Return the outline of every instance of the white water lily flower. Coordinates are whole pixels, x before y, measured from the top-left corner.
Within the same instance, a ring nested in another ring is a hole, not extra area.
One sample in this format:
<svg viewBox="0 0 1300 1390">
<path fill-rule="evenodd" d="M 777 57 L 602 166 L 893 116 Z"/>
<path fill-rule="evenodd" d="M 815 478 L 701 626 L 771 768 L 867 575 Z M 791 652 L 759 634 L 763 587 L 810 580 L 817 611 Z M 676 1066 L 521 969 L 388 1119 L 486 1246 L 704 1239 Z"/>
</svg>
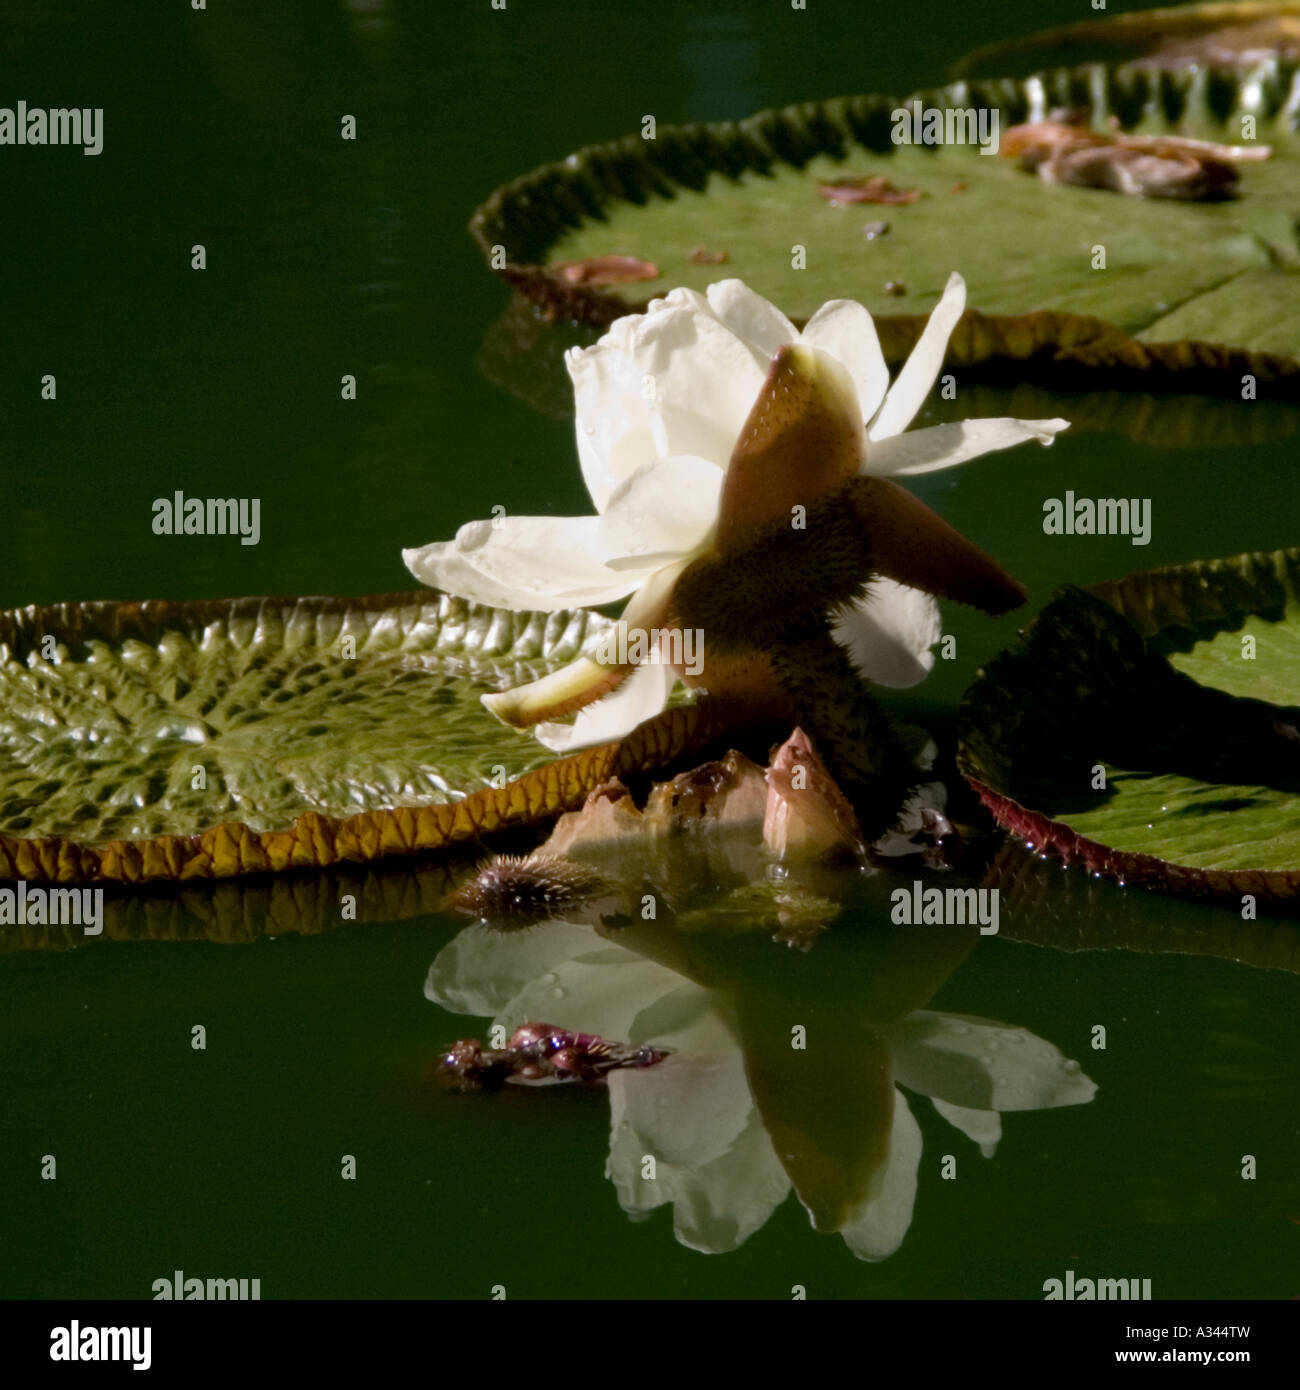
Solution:
<svg viewBox="0 0 1300 1390">
<path fill-rule="evenodd" d="M 409 569 L 422 582 L 482 603 L 526 612 L 601 605 L 632 596 L 621 618 L 625 628 L 650 632 L 662 626 L 676 582 L 716 541 L 725 472 L 778 353 L 792 353 L 795 369 L 844 415 L 860 422 L 860 475 L 902 477 L 930 472 L 1033 439 L 1047 445 L 1068 421 L 997 418 L 945 424 L 905 434 L 939 374 L 949 337 L 965 306 L 965 284 L 955 273 L 892 386 L 871 315 L 856 301 L 838 300 L 822 305 L 800 333 L 780 310 L 735 278 L 711 285 L 705 295 L 682 287 L 651 303 L 645 313 L 620 317 L 592 348 L 570 350 L 565 359 L 575 390 L 577 446 L 582 469 L 597 515 L 577 518 L 503 517 L 463 525 L 455 539 L 402 552 Z M 521 690 L 483 699 L 505 721 L 521 726 L 586 705 L 573 725 L 541 723 L 536 735 L 561 752 L 614 740 L 663 709 L 680 672 L 658 651 L 634 669 L 587 657 Z M 865 679 L 902 688 L 926 677 L 941 629 L 934 597 L 890 578 L 877 578 L 862 599 L 837 611 L 833 633 Z"/>
</svg>

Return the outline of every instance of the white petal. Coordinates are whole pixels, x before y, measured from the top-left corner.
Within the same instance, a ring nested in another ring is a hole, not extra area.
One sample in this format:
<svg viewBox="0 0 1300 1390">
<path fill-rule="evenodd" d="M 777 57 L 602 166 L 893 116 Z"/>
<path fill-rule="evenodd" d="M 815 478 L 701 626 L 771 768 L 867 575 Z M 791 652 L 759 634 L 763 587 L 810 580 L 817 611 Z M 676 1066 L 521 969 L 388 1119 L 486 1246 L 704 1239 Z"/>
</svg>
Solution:
<svg viewBox="0 0 1300 1390">
<path fill-rule="evenodd" d="M 648 312 L 654 312 L 663 307 L 686 307 L 710 317 L 717 317 L 704 294 L 691 288 L 679 287 L 669 292 L 665 297 L 651 301 Z"/>
<path fill-rule="evenodd" d="M 648 630 L 663 627 L 669 617 L 674 590 L 679 579 L 692 562 L 691 556 L 660 567 L 644 577 L 636 592 L 631 598 L 620 617 L 619 622 L 628 628 L 639 627 Z"/>
<path fill-rule="evenodd" d="M 624 947 L 611 947 L 590 928 L 559 922 L 546 922 L 522 931 L 504 931 L 492 926 L 476 924 L 465 927 L 438 953 L 429 970 L 424 989 L 426 998 L 450 1012 L 490 1018 L 500 1010 L 531 981 L 574 960 L 598 959 L 613 950 L 626 959 L 629 954 Z"/>
<path fill-rule="evenodd" d="M 940 1098 L 933 1098 L 932 1103 L 937 1112 L 957 1129 L 978 1145 L 984 1158 L 992 1158 L 1002 1135 L 1001 1118 L 997 1111 L 972 1109 L 952 1104 Z"/>
<path fill-rule="evenodd" d="M 932 595 L 886 578 L 873 579 L 866 597 L 850 607 L 838 609 L 832 635 L 846 649 L 855 668 L 864 679 L 892 688 L 904 688 L 920 683 L 934 666 L 932 647 L 940 638 L 942 629 L 938 606 Z"/>
<path fill-rule="evenodd" d="M 402 550 L 402 557 L 408 568 L 418 580 L 439 590 L 477 602 L 517 611 L 526 611 L 540 607 L 533 594 L 493 582 L 473 569 L 456 549 L 454 542 L 436 542 L 422 547 Z"/>
<path fill-rule="evenodd" d="M 663 966 L 635 955 L 622 947 L 607 948 L 599 957 L 589 953 L 579 960 L 555 964 L 526 983 L 498 1013 L 494 1021 L 503 1026 L 508 1034 L 525 1022 L 542 1020 L 568 1030 L 592 1032 L 612 1041 L 641 1043 L 647 1039 L 632 1037 L 633 1021 L 648 1000 L 683 986 L 682 977 Z"/>
<path fill-rule="evenodd" d="M 574 384 L 578 450 L 585 480 L 598 512 L 604 510 L 616 486 L 656 458 L 689 453 L 724 467 L 765 376 L 768 359 L 757 357 L 743 341 L 719 322 L 701 295 L 675 291 L 664 300 L 654 302 L 647 314 L 623 317 L 593 348 L 569 351 L 565 361 Z"/>
<path fill-rule="evenodd" d="M 534 731 L 538 740 L 553 751 L 564 753 L 617 740 L 627 735 L 641 723 L 659 713 L 665 706 L 676 677 L 669 666 L 647 663 L 638 667 L 612 694 L 580 711 L 573 724 L 553 723 L 539 724 Z"/>
<path fill-rule="evenodd" d="M 724 995 L 691 982 L 666 965 L 660 968 L 674 975 L 677 988 L 662 990 L 656 995 L 639 985 L 639 1008 L 629 1028 L 627 1041 L 638 1045 L 649 1042 L 661 1044 L 683 1054 L 719 1056 L 739 1051 L 734 1022 L 734 1011 Z"/>
<path fill-rule="evenodd" d="M 740 279 L 733 278 L 712 284 L 707 291 L 708 303 L 720 322 L 746 344 L 764 371 L 770 358 L 781 346 L 798 340 L 799 334 L 790 321 L 776 306 L 751 289 Z"/>
<path fill-rule="evenodd" d="M 654 1151 L 671 1163 L 688 1169 L 703 1166 L 726 1154 L 748 1123 L 755 1106 L 746 1079 L 742 1053 L 737 1049 L 720 1056 L 683 1056 L 671 1067 L 657 1072 L 659 1096 L 647 1096 L 650 1087 L 626 1086 L 625 1098 L 631 1108 L 628 1117 L 652 1143 Z"/>
<path fill-rule="evenodd" d="M 895 1104 L 890 1139 L 890 1152 L 878 1189 L 852 1213 L 840 1233 L 850 1251 L 860 1260 L 878 1262 L 892 1255 L 901 1245 L 911 1224 L 917 1190 L 919 1165 L 922 1149 L 922 1133 L 902 1094 L 895 1086 Z"/>
<path fill-rule="evenodd" d="M 572 606 L 605 604 L 625 596 L 638 587 L 650 567 L 620 572 L 611 571 L 602 563 L 599 536 L 600 518 L 519 517 L 506 515 L 491 521 L 477 521 L 462 526 L 449 548 L 428 547 L 404 556 L 417 577 L 451 588 L 439 580 L 424 579 L 428 574 L 471 585 L 475 574 L 485 581 L 476 592 L 450 589 L 489 603 L 503 600 L 485 595 L 511 595 L 507 607 L 548 611 Z"/>
<path fill-rule="evenodd" d="M 644 568 L 650 564 L 662 565 L 693 553 L 704 544 L 715 526 L 724 473 L 715 464 L 694 456 L 670 456 L 643 467 L 616 488 L 600 520 L 598 534 L 602 557 L 611 569 Z"/>
<path fill-rule="evenodd" d="M 646 403 L 657 456 L 694 455 L 725 467 L 769 369 L 767 359 L 755 356 L 744 342 L 715 318 L 685 303 L 644 318 L 633 339 L 632 352 L 643 383 L 651 397 Z M 617 471 L 620 480 L 634 471 L 621 464 Z"/>
<path fill-rule="evenodd" d="M 950 277 L 941 300 L 933 311 L 912 352 L 890 388 L 878 415 L 868 428 L 868 439 L 873 441 L 901 433 L 906 429 L 921 407 L 941 369 L 949 338 L 965 307 L 965 282 L 955 271 Z"/>
<path fill-rule="evenodd" d="M 949 423 L 895 435 L 870 444 L 861 473 L 882 476 L 912 476 L 947 468 L 985 454 L 1033 440 L 1048 446 L 1058 432 L 1070 427 L 1065 419 L 1023 420 L 1007 417 L 992 417 Z"/>
<path fill-rule="evenodd" d="M 963 1015 L 942 1014 L 924 1010 L 912 1013 L 888 1030 L 896 1079 L 911 1090 L 972 1110 L 1031 1110 L 1090 1102 L 1097 1088 L 1075 1062 L 1068 1061 L 1053 1045 L 1021 1028 Z"/>
<path fill-rule="evenodd" d="M 617 483 L 658 457 L 652 429 L 648 390 L 654 381 L 637 359 L 636 340 L 644 322 L 673 308 L 715 320 L 704 294 L 680 287 L 664 297 L 652 300 L 643 314 L 621 316 L 591 348 L 569 348 L 564 357 L 575 391 L 575 425 L 580 464 L 596 509 L 601 512 Z"/>
<path fill-rule="evenodd" d="M 657 1207 L 672 1203 L 676 1238 L 689 1248 L 709 1254 L 735 1250 L 764 1224 L 791 1188 L 751 1099 L 739 1052 L 723 1057 L 679 1056 L 646 1070 L 612 1072 L 608 1081 L 611 1111 L 611 1143 L 605 1174 L 614 1182 L 622 1208 L 632 1216 L 644 1216 Z M 655 1179 L 642 1178 L 643 1160 L 648 1153 L 656 1158 Z"/>
<path fill-rule="evenodd" d="M 850 300 L 834 300 L 823 305 L 808 322 L 803 331 L 803 340 L 835 357 L 848 371 L 857 390 L 864 421 L 872 420 L 889 387 L 889 375 L 871 315 L 861 304 Z"/>
<path fill-rule="evenodd" d="M 618 482 L 658 457 L 642 372 L 630 350 L 631 335 L 636 326 L 627 318 L 618 320 L 609 334 L 588 350 L 571 349 L 564 358 L 575 390 L 575 435 L 583 476 L 597 511 L 601 511 Z M 612 336 L 615 329 L 622 330 L 617 341 Z"/>
</svg>

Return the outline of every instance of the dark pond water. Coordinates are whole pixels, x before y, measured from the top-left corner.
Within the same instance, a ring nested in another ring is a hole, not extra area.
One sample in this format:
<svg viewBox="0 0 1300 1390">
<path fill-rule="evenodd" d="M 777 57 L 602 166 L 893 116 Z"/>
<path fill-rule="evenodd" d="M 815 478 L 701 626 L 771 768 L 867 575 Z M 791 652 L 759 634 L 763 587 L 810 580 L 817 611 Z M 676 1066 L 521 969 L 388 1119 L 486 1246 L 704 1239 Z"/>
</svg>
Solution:
<svg viewBox="0 0 1300 1390">
<path fill-rule="evenodd" d="M 1045 867 L 1032 871 L 997 937 L 882 943 L 883 887 L 869 884 L 825 947 L 803 955 L 771 942 L 771 914 L 708 928 L 727 869 L 703 863 L 691 907 L 658 937 L 632 938 L 573 979 L 562 940 L 534 939 L 536 995 L 617 1023 L 643 1007 L 711 1039 L 724 1073 L 653 1102 L 681 1148 L 672 1170 L 684 1212 L 709 1183 L 744 1210 L 693 1238 L 739 1249 L 707 1256 L 676 1241 L 669 1210 L 632 1222 L 605 1174 L 612 1100 L 601 1092 L 534 1092 L 466 1100 L 433 1093 L 428 1068 L 440 1044 L 485 1028 L 426 999 L 426 977 L 462 923 L 412 905 L 437 901 L 442 879 L 392 873 L 358 879 L 370 921 L 321 929 L 340 884 L 299 883 L 291 906 L 256 885 L 174 903 L 182 941 L 116 941 L 0 955 L 2 1294 L 144 1297 L 170 1273 L 261 1278 L 262 1297 L 552 1295 L 628 1297 L 788 1296 L 1038 1298 L 1050 1277 L 1151 1278 L 1154 1297 L 1300 1295 L 1300 1033 L 1291 924 L 1265 925 L 1246 940 L 1236 912 L 1138 895 Z M 584 512 L 569 423 L 548 410 L 541 369 L 525 391 L 502 387 L 492 334 L 509 303 L 463 230 L 471 210 L 496 184 L 575 147 L 658 121 L 732 118 L 765 106 L 852 90 L 906 91 L 940 80 L 961 52 L 993 38 L 1079 17 L 1075 5 L 865 7 L 851 0 L 660 5 L 573 0 L 347 4 L 29 7 L 8 17 L 0 99 L 105 108 L 104 154 L 4 148 L 0 162 L 5 333 L 0 344 L 0 607 L 74 599 L 376 592 L 408 586 L 398 552 L 492 511 Z M 1295 416 L 1286 410 L 1244 435 L 1231 406 L 1169 400 L 1142 432 L 1111 398 L 1043 398 L 1030 410 L 993 391 L 962 414 L 1064 415 L 1080 422 L 1048 455 L 1029 447 L 919 482 L 917 490 L 1029 585 L 1036 605 L 1059 583 L 1295 542 Z M 819 1234 L 775 1173 L 762 1125 L 808 1158 L 808 1183 L 835 1204 L 897 1101 L 870 1081 L 889 1057 L 905 1084 L 910 1149 L 876 1165 L 891 1193 L 893 1256 L 863 1263 L 839 1236 Z M 976 1041 L 1039 1058 L 1005 1080 L 1076 1102 L 1009 1111 L 990 1158 L 926 1098 Z M 1064 486 L 1089 496 L 1148 495 L 1155 504 L 1152 542 L 1044 536 L 1040 504 Z M 208 494 L 261 497 L 261 543 L 154 536 L 150 502 L 178 490 Z M 980 663 L 1013 638 L 1018 620 L 949 614 L 960 654 L 897 708 L 942 727 Z M 815 1086 L 778 1054 L 796 1025 L 823 1041 Z M 463 937 L 436 987 L 491 993 Z M 917 1029 L 959 1039 L 938 1063 Z M 339 140 L 341 114 L 356 114 L 360 139 Z M 39 399 L 44 373 L 57 374 L 58 402 Z M 340 401 L 341 374 L 357 376 L 358 400 Z M 190 246 L 202 242 L 209 269 L 191 272 Z M 57 1181 L 39 1180 L 44 1154 L 57 1156 Z"/>
</svg>

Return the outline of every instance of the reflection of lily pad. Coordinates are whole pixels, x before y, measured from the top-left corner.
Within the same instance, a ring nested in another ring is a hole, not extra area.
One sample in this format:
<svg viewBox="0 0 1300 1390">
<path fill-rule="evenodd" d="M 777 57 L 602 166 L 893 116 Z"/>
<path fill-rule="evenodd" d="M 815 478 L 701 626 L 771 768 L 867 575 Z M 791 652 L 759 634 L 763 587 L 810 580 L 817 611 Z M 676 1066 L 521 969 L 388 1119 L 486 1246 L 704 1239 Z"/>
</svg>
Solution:
<svg viewBox="0 0 1300 1390">
<path fill-rule="evenodd" d="M 1084 590 L 1064 589 L 1043 610 L 1016 647 L 998 657 L 967 692 L 961 712 L 959 765 L 999 821 L 1034 846 L 1120 879 L 1188 893 L 1282 899 L 1300 897 L 1300 683 L 1300 550 L 1156 570 Z"/>
<path fill-rule="evenodd" d="M 0 926 L 0 952 L 23 950 L 63 950 L 96 946 L 103 942 L 204 942 L 217 945 L 242 945 L 288 934 L 317 935 L 357 924 L 396 922 L 437 913 L 455 884 L 466 873 L 468 855 L 449 852 L 416 862 L 411 859 L 342 866 L 307 873 L 153 884 L 147 888 L 108 886 L 104 891 L 101 933 L 88 936 L 79 922 L 18 922 Z"/>
<path fill-rule="evenodd" d="M 556 763 L 530 736 L 505 730 L 478 703 L 481 690 L 530 679 L 573 657 L 601 619 L 587 612 L 515 615 L 422 591 L 357 599 L 246 599 L 224 602 L 67 605 L 0 613 L 0 878 L 75 880 L 209 877 L 369 859 L 433 848 L 569 806 L 608 770 L 609 748 Z M 527 781 L 497 785 L 535 768 Z"/>
<path fill-rule="evenodd" d="M 926 107 L 996 108 L 1003 130 L 1060 106 L 1085 107 L 1099 126 L 1114 114 L 1126 129 L 1234 140 L 1241 137 L 1240 114 L 1256 117 L 1256 138 L 1275 147 L 1275 158 L 1244 167 L 1240 197 L 1217 203 L 1182 203 L 1046 184 L 972 145 L 893 145 L 894 98 L 862 96 L 763 112 L 740 122 L 659 130 L 653 142 L 635 137 L 585 150 L 506 185 L 478 210 L 471 226 L 483 248 L 505 247 L 505 277 L 534 299 L 563 315 L 603 322 L 644 305 L 647 290 L 637 284 L 595 290 L 563 283 L 548 266 L 591 256 L 633 253 L 655 261 L 668 284 L 702 289 L 720 275 L 715 267 L 693 264 L 689 253 L 703 240 L 728 252 L 727 271 L 800 318 L 833 297 L 857 297 L 878 315 L 882 346 L 891 361 L 906 355 L 954 265 L 960 265 L 975 307 L 952 337 L 948 361 L 963 364 L 1016 360 L 1039 365 L 1056 378 L 1108 372 L 1118 379 L 1169 374 L 1186 390 L 1239 389 L 1243 372 L 1300 383 L 1300 280 L 1295 233 L 1297 142 L 1286 107 L 1295 65 L 1272 63 L 1237 78 L 1200 72 L 1161 74 L 1135 68 L 1085 68 L 1020 82 L 962 84 L 918 97 Z M 818 195 L 818 184 L 876 174 L 926 195 L 912 205 L 892 209 L 890 236 L 864 238 L 861 207 L 838 206 Z M 889 317 L 901 305 L 885 285 L 905 286 L 908 315 Z M 1094 269 L 1097 246 L 1105 247 L 1106 269 Z"/>
<path fill-rule="evenodd" d="M 1028 379 L 1000 383 L 973 380 L 963 383 L 959 401 L 932 396 L 927 406 L 927 424 L 972 418 L 1007 416 L 1020 419 L 1069 418 L 1071 437 L 1092 430 L 1113 432 L 1162 450 L 1261 444 L 1289 437 L 1300 428 L 1300 416 L 1290 402 L 1260 398 L 1243 410 L 1241 399 L 1114 389 L 1061 393 Z M 547 325 L 533 307 L 515 295 L 485 335 L 478 357 L 479 368 L 494 384 L 549 418 L 572 422 L 575 388 L 563 362 L 569 347 L 589 347 L 600 335 L 588 325 Z"/>
<path fill-rule="evenodd" d="M 1015 839 L 1004 840 L 982 884 L 1000 892 L 1000 938 L 1066 952 L 1127 951 L 1148 954 L 1196 955 L 1228 960 L 1261 969 L 1300 975 L 1300 914 L 1279 905 L 1259 920 L 1243 920 L 1236 914 L 1225 915 L 1216 902 L 1167 898 L 1155 915 L 1145 894 L 1131 893 L 1111 880 L 1083 873 L 1063 872 L 1059 861 L 1043 858 Z"/>
</svg>

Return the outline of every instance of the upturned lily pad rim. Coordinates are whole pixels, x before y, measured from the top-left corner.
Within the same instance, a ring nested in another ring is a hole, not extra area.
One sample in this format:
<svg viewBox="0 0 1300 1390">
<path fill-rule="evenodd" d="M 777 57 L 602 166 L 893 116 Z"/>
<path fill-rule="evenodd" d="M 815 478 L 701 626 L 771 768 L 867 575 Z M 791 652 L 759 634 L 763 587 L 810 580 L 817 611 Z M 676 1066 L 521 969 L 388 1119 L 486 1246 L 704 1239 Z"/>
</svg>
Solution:
<svg viewBox="0 0 1300 1390">
<path fill-rule="evenodd" d="M 543 264 L 547 249 L 564 232 L 590 219 L 604 220 L 604 209 L 616 200 L 642 205 L 653 195 L 673 197 L 678 188 L 700 191 L 715 172 L 734 179 L 784 164 L 798 169 L 820 154 L 843 160 L 853 145 L 885 156 L 893 151 L 891 113 L 902 104 L 1000 110 L 1010 124 L 1029 119 L 1032 111 L 1061 107 L 1106 110 L 1127 130 L 1154 111 L 1173 123 L 1192 105 L 1223 116 L 1232 109 L 1267 119 L 1300 109 L 1300 64 L 1272 58 L 1251 69 L 1222 73 L 1199 68 L 1172 74 L 1135 65 L 1092 64 L 1037 74 L 1027 79 L 961 81 L 900 99 L 886 95 L 844 96 L 760 111 L 742 120 L 658 127 L 654 141 L 632 135 L 582 148 L 500 186 L 475 210 L 468 227 L 490 267 L 548 318 L 600 325 L 639 311 L 673 286 L 661 284 L 638 302 L 600 288 L 566 283 Z M 986 315 L 969 308 L 951 337 L 944 363 L 992 376 L 1039 374 L 1053 383 L 1237 395 L 1243 374 L 1271 384 L 1270 395 L 1300 400 L 1300 362 L 1293 357 L 1198 340 L 1140 342 L 1103 319 L 1052 308 L 1018 315 Z M 876 315 L 875 320 L 886 361 L 892 368 L 906 358 L 927 320 L 925 315 Z M 494 265 L 503 246 L 508 260 Z"/>
<path fill-rule="evenodd" d="M 352 596 L 330 595 L 263 595 L 208 599 L 89 600 L 28 605 L 0 612 L 0 643 L 11 656 L 21 656 L 37 647 L 50 634 L 62 642 L 152 640 L 168 624 L 198 636 L 213 621 L 253 620 L 273 609 L 314 610 L 320 618 L 345 617 L 349 612 L 366 613 L 407 610 L 445 609 L 448 604 L 463 606 L 467 613 L 482 606 L 430 588 Z M 586 610 L 597 624 L 607 621 L 591 610 Z M 538 615 L 518 614 L 521 624 Z M 571 617 L 574 610 L 567 610 L 558 617 Z"/>
<path fill-rule="evenodd" d="M 1008 62 L 1012 69 L 1028 66 L 1041 69 L 1043 56 L 1054 52 L 1078 62 L 1086 52 L 1089 61 L 1134 61 L 1145 56 L 1141 51 L 1144 41 L 1177 38 L 1194 38 L 1275 16 L 1300 16 L 1300 4 L 1295 0 L 1213 0 L 1209 3 L 1190 4 L 1104 15 L 990 43 L 965 54 L 951 69 L 954 77 L 967 79 L 1006 74 Z M 1169 66 L 1184 66 L 1189 59 Z"/>
<path fill-rule="evenodd" d="M 1248 616 L 1275 611 L 1281 593 L 1280 573 L 1300 569 L 1300 547 L 1162 567 L 1086 586 L 1128 620 L 1143 637 L 1179 641 L 1237 627 Z M 1300 872 L 1285 870 L 1214 870 L 1185 865 L 1134 851 L 1118 850 L 1078 833 L 1064 822 L 1028 807 L 992 784 L 972 753 L 963 732 L 959 737 L 957 768 L 998 823 L 1043 857 L 1055 856 L 1067 865 L 1078 864 L 1091 873 L 1184 896 L 1225 900 L 1250 895 L 1262 902 L 1300 902 Z M 996 660 L 979 673 L 963 698 L 963 709 L 980 684 L 996 677 Z M 1215 576 L 1237 581 L 1216 588 Z"/>
</svg>

